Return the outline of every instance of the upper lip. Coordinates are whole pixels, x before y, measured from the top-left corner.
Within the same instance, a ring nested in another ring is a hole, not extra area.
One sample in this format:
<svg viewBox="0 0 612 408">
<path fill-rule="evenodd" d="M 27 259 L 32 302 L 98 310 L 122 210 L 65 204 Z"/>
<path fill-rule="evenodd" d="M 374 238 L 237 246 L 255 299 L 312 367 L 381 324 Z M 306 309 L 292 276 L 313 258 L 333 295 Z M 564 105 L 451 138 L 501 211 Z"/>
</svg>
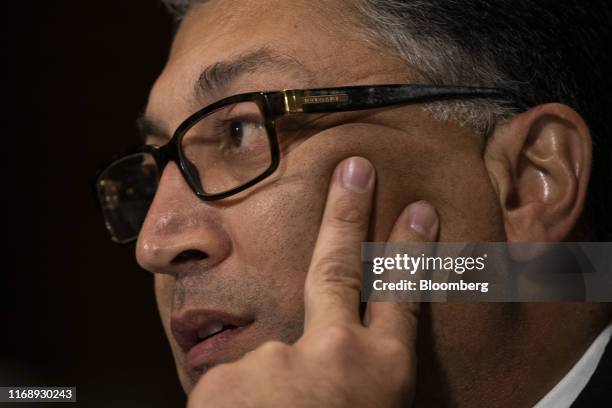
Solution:
<svg viewBox="0 0 612 408">
<path fill-rule="evenodd" d="M 205 333 L 220 324 L 237 328 L 249 325 L 254 320 L 238 316 L 225 312 L 212 310 L 198 309 L 191 309 L 172 316 L 170 324 L 173 335 L 181 349 L 186 353 L 202 340 L 198 336 L 199 331 Z"/>
</svg>

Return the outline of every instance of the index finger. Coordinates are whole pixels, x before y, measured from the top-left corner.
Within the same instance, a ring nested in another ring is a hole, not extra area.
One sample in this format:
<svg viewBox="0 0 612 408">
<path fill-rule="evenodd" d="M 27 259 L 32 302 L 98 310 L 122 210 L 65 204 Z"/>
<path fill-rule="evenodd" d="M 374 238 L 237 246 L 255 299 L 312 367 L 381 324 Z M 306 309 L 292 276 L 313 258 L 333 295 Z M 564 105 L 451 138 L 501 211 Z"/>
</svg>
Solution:
<svg viewBox="0 0 612 408">
<path fill-rule="evenodd" d="M 325 325 L 335 323 L 360 323 L 359 309 L 361 282 L 361 243 L 366 237 L 370 216 L 371 204 L 375 182 L 374 169 L 366 159 L 359 157 L 352 157 L 341 162 L 336 168 L 332 177 L 322 221 L 305 284 L 305 330 L 314 325 Z"/>
</svg>

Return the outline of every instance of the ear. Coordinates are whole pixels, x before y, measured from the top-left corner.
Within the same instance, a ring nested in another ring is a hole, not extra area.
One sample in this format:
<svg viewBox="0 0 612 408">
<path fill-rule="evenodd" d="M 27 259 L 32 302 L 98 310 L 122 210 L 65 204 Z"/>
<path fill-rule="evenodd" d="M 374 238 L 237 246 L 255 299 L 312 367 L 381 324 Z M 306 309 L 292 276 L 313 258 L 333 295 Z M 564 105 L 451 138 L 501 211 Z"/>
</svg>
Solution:
<svg viewBox="0 0 612 408">
<path fill-rule="evenodd" d="M 590 175 L 592 148 L 591 136 L 587 126 L 579 114 L 566 105 L 551 103 L 537 106 L 495 127 L 485 149 L 485 163 L 494 186 L 498 193 L 504 220 L 507 240 L 511 242 L 554 242 L 566 239 L 577 223 L 583 210 Z"/>
</svg>

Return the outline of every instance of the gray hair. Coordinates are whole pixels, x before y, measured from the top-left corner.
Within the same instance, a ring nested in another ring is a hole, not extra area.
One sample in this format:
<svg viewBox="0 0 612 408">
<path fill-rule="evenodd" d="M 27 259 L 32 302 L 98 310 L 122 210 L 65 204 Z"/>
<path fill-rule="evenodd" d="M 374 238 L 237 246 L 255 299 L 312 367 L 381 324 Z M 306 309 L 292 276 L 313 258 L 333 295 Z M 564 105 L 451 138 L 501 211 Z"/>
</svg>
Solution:
<svg viewBox="0 0 612 408">
<path fill-rule="evenodd" d="M 364 0 L 355 3 L 360 15 L 360 27 L 369 42 L 379 47 L 383 47 L 407 63 L 415 81 L 439 85 L 456 85 L 497 87 L 511 91 L 515 88 L 515 83 L 505 77 L 492 60 L 484 58 L 477 63 L 454 40 L 451 34 L 431 22 L 423 12 L 424 2 L 431 5 L 432 1 Z M 470 99 L 472 100 L 442 101 L 425 104 L 424 108 L 431 113 L 435 119 L 443 121 L 454 121 L 463 126 L 469 126 L 486 134 L 496 121 L 512 115 L 516 110 L 506 101 L 497 101 L 489 99 Z"/>
<path fill-rule="evenodd" d="M 365 40 L 401 58 L 415 81 L 441 85 L 487 86 L 505 89 L 530 106 L 553 102 L 566 104 L 582 115 L 590 129 L 593 141 L 593 165 L 586 207 L 582 214 L 600 239 L 612 238 L 612 218 L 609 213 L 612 202 L 612 164 L 611 145 L 612 129 L 608 119 L 612 108 L 612 58 L 608 48 L 612 37 L 612 11 L 607 0 L 395 0 L 356 0 L 346 4 L 356 10 L 358 31 L 364 34 Z M 463 126 L 469 126 L 487 135 L 495 123 L 516 113 L 516 109 L 505 101 L 477 100 L 431 102 L 424 107 L 438 120 L 453 120 Z M 205 0 L 162 0 L 178 18 L 186 13 L 191 3 Z"/>
<path fill-rule="evenodd" d="M 481 61 L 476 65 L 465 54 L 444 32 L 435 32 L 429 22 L 419 17 L 418 11 L 422 1 L 412 1 L 360 0 L 353 5 L 359 13 L 359 29 L 365 35 L 364 39 L 376 46 L 385 48 L 406 62 L 414 80 L 421 83 L 484 86 L 498 87 L 511 90 L 510 81 L 504 80 L 503 76 L 491 61 Z M 505 101 L 497 101 L 489 99 L 472 99 L 457 101 L 441 101 L 425 104 L 424 108 L 431 113 L 435 119 L 443 121 L 453 120 L 463 126 L 469 126 L 480 132 L 486 133 L 498 119 L 511 115 L 516 110 Z M 179 19 L 187 12 L 191 4 L 199 0 L 162 0 L 169 10 Z"/>
</svg>

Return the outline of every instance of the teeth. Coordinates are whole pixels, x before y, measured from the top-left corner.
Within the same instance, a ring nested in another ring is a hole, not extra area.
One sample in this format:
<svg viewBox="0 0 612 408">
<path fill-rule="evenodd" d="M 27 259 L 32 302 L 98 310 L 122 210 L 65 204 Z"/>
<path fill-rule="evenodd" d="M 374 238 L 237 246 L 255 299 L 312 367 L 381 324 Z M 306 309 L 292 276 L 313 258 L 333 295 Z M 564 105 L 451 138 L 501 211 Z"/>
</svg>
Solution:
<svg viewBox="0 0 612 408">
<path fill-rule="evenodd" d="M 213 324 L 203 328 L 198 331 L 198 339 L 201 340 L 205 338 L 209 337 L 220 332 L 224 329 L 224 327 L 223 323 L 219 322 Z"/>
</svg>

